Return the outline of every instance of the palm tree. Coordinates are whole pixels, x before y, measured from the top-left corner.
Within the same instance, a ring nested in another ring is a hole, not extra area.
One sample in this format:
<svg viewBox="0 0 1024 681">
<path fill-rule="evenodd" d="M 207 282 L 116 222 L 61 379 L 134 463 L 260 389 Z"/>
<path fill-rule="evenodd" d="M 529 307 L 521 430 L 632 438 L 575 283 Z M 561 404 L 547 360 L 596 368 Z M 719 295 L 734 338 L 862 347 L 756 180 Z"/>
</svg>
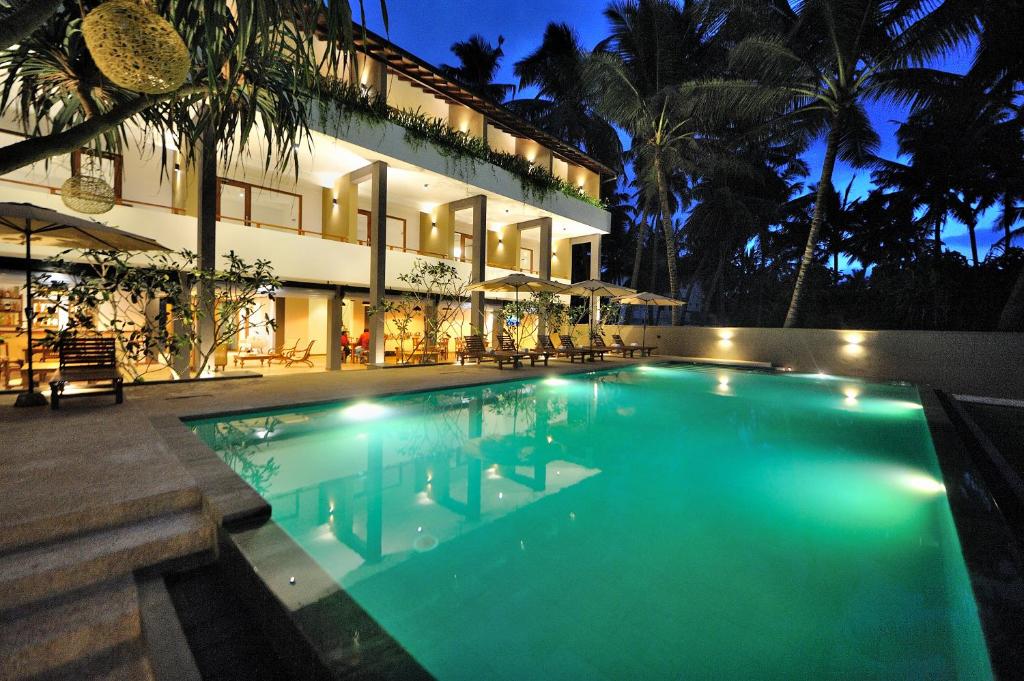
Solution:
<svg viewBox="0 0 1024 681">
<path fill-rule="evenodd" d="M 622 144 L 615 129 L 596 112 L 594 102 L 584 80 L 584 76 L 588 54 L 581 45 L 575 32 L 565 23 L 550 23 L 546 28 L 541 44 L 536 50 L 515 63 L 514 71 L 519 80 L 519 90 L 532 86 L 536 88 L 535 97 L 510 100 L 506 106 L 541 129 L 569 143 L 580 147 L 593 157 L 621 174 L 623 169 Z"/>
<path fill-rule="evenodd" d="M 282 0 L 229 3 L 218 0 L 164 0 L 159 6 L 182 36 L 193 60 L 190 75 L 180 88 L 164 95 L 145 95 L 121 89 L 102 76 L 86 49 L 80 30 L 81 17 L 100 4 L 100 0 L 84 0 L 80 3 L 64 3 L 47 17 L 40 27 L 0 54 L 0 112 L 15 111 L 29 137 L 0 149 L 0 175 L 59 154 L 69 153 L 91 143 L 116 151 L 127 121 L 133 120 L 163 138 L 163 133 L 198 140 L 200 131 L 192 123 L 215 123 L 222 113 L 235 127 L 215 134 L 233 150 L 234 134 L 264 122 L 268 156 L 294 159 L 293 149 L 307 134 L 319 67 L 335 67 L 354 54 L 351 9 L 348 0 Z M 190 119 L 191 133 L 172 127 L 183 120 L 179 112 L 204 105 L 208 115 Z M 306 28 L 313 25 L 327 44 L 326 53 L 316 54 Z M 242 105 L 250 112 L 244 116 L 238 113 Z"/>
<path fill-rule="evenodd" d="M 837 159 L 856 165 L 869 162 L 880 141 L 864 109 L 865 102 L 885 96 L 914 102 L 913 86 L 922 79 L 921 64 L 963 40 L 970 34 L 970 24 L 950 24 L 941 10 L 928 11 L 932 4 L 924 0 L 897 3 L 880 0 L 807 0 L 790 9 L 788 3 L 770 3 L 771 21 L 781 22 L 783 29 L 744 39 L 730 52 L 730 65 L 737 78 L 708 81 L 702 89 L 707 98 L 703 105 L 742 118 L 765 120 L 782 127 L 795 136 L 824 139 L 825 146 L 811 226 L 803 252 L 784 326 L 791 327 L 798 323 L 807 273 L 812 266 L 824 215 L 825 200 Z"/>
<path fill-rule="evenodd" d="M 443 64 L 439 69 L 448 77 L 475 92 L 495 102 L 502 102 L 516 91 L 512 84 L 500 84 L 494 82 L 504 54 L 502 47 L 504 40 L 504 36 L 498 35 L 497 47 L 493 45 L 480 34 L 473 34 L 469 39 L 453 43 L 450 49 L 460 62 L 458 66 Z"/>
<path fill-rule="evenodd" d="M 673 221 L 673 176 L 694 168 L 702 152 L 696 140 L 697 128 L 688 103 L 680 94 L 679 86 L 716 65 L 714 36 L 721 19 L 706 3 L 688 0 L 680 6 L 670 0 L 623 0 L 612 4 L 604 11 L 612 26 L 611 37 L 603 42 L 587 62 L 585 77 L 598 110 L 604 117 L 622 127 L 631 138 L 630 156 L 638 183 L 658 198 L 657 213 L 661 224 L 671 296 L 679 294 L 678 263 L 679 252 Z M 673 324 L 679 323 L 679 309 L 673 308 Z"/>
</svg>

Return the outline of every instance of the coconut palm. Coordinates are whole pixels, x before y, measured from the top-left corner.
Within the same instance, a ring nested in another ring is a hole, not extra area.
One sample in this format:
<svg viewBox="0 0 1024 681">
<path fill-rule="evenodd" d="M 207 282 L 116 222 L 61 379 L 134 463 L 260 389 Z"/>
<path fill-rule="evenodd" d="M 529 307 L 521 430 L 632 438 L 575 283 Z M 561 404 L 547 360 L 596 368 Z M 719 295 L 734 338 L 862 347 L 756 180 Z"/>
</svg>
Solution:
<svg viewBox="0 0 1024 681">
<path fill-rule="evenodd" d="M 515 63 L 514 71 L 519 80 L 519 90 L 532 86 L 536 88 L 535 97 L 510 100 L 506 105 L 512 110 L 545 131 L 583 149 L 590 155 L 617 172 L 622 173 L 622 144 L 614 128 L 596 112 L 591 95 L 583 79 L 588 52 L 581 46 L 578 35 L 565 23 L 550 23 L 546 28 L 541 44 L 536 50 Z"/>
<path fill-rule="evenodd" d="M 503 48 L 504 37 L 499 34 L 496 47 L 480 34 L 473 34 L 469 39 L 452 44 L 450 49 L 460 62 L 457 66 L 445 64 L 440 67 L 445 75 L 473 91 L 496 102 L 501 102 L 514 93 L 515 87 L 510 84 L 500 84 L 494 82 L 501 60 L 504 56 Z"/>
<path fill-rule="evenodd" d="M 172 92 L 159 95 L 140 94 L 117 87 L 100 72 L 84 44 L 80 28 L 83 15 L 100 5 L 100 0 L 84 0 L 80 3 L 61 3 L 36 30 L 24 36 L 18 44 L 0 53 L 0 111 L 15 110 L 28 137 L 0 149 L 0 175 L 58 154 L 70 153 L 91 143 L 116 151 L 126 122 L 132 119 L 153 134 L 176 136 L 183 142 L 197 142 L 202 134 L 211 134 L 229 150 L 234 150 L 237 133 L 247 133 L 259 127 L 266 143 L 267 158 L 293 160 L 295 147 L 306 137 L 316 89 L 315 75 L 322 67 L 333 68 L 354 53 L 351 10 L 348 0 L 248 0 L 230 3 L 219 0 L 161 0 L 156 9 L 178 29 L 193 60 L 186 82 Z M 311 26 L 326 40 L 326 53 L 316 54 L 309 34 Z"/>
<path fill-rule="evenodd" d="M 942 9 L 929 12 L 933 4 L 925 1 L 897 2 L 893 0 L 807 0 L 790 8 L 787 3 L 771 3 L 771 20 L 783 23 L 784 29 L 742 39 L 730 53 L 730 66 L 737 77 L 710 81 L 704 86 L 705 106 L 743 118 L 762 118 L 796 135 L 825 139 L 825 148 L 811 228 L 802 254 L 784 326 L 796 326 L 808 271 L 812 267 L 824 215 L 824 199 L 838 158 L 854 165 L 870 162 L 880 142 L 864 108 L 866 102 L 885 96 L 916 103 L 916 86 L 928 72 L 921 67 L 926 60 L 941 54 L 970 35 L 970 21 L 961 24 L 949 22 Z"/>
<path fill-rule="evenodd" d="M 687 0 L 681 6 L 670 0 L 624 0 L 610 5 L 604 12 L 611 24 L 611 35 L 588 60 L 584 75 L 599 113 L 624 129 L 631 139 L 629 157 L 633 164 L 637 183 L 658 199 L 657 213 L 661 224 L 671 296 L 679 293 L 678 264 L 679 251 L 673 221 L 673 175 L 695 170 L 701 151 L 696 139 L 698 128 L 689 103 L 680 93 L 679 86 L 714 68 L 719 61 L 714 36 L 721 23 L 721 16 L 706 3 Z M 679 309 L 673 308 L 673 323 L 679 323 Z"/>
</svg>

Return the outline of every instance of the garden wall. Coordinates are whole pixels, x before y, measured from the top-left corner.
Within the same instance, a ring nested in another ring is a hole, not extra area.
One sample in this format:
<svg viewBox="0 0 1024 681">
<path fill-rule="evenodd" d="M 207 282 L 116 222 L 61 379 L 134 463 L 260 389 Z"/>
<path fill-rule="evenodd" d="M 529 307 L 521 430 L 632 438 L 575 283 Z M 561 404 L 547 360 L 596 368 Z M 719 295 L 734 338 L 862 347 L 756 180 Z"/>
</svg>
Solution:
<svg viewBox="0 0 1024 681">
<path fill-rule="evenodd" d="M 768 362 L 800 372 L 818 372 L 883 380 L 901 380 L 928 385 L 958 393 L 1024 399 L 1024 333 L 913 331 L 869 331 L 806 329 L 706 327 L 683 326 L 679 327 L 648 327 L 647 344 L 658 345 L 658 354 L 706 358 Z M 642 326 L 622 326 L 621 330 L 625 343 L 640 342 Z M 615 332 L 617 327 L 608 325 L 605 332 Z"/>
</svg>

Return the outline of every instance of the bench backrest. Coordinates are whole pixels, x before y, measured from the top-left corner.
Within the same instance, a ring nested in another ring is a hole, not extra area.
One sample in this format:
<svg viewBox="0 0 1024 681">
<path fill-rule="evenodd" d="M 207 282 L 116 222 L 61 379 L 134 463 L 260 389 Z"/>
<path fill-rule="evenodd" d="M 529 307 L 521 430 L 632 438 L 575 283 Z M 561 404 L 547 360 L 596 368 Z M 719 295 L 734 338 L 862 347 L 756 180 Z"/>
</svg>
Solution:
<svg viewBox="0 0 1024 681">
<path fill-rule="evenodd" d="M 542 349 L 547 351 L 551 351 L 555 349 L 555 347 L 550 335 L 540 335 L 540 344 Z"/>
<path fill-rule="evenodd" d="M 61 341 L 59 345 L 59 364 L 62 369 L 67 368 L 116 367 L 116 352 L 115 339 L 110 337 L 81 337 L 79 338 L 68 338 Z"/>
<path fill-rule="evenodd" d="M 576 350 L 575 346 L 570 336 L 560 334 L 559 337 L 563 348 L 569 350 Z"/>
<path fill-rule="evenodd" d="M 624 343 L 620 335 L 618 334 L 613 334 L 612 336 L 613 342 L 617 345 L 624 345 Z"/>
<path fill-rule="evenodd" d="M 591 338 L 592 344 L 596 347 L 603 348 L 607 347 L 604 340 L 603 336 L 598 332 L 594 332 L 591 334 Z"/>
<path fill-rule="evenodd" d="M 514 339 L 508 332 L 502 332 L 499 336 L 501 350 L 515 352 L 517 349 Z"/>
<path fill-rule="evenodd" d="M 482 336 L 476 335 L 469 335 L 464 336 L 465 346 L 465 351 L 469 353 L 481 353 L 485 351 Z"/>
</svg>

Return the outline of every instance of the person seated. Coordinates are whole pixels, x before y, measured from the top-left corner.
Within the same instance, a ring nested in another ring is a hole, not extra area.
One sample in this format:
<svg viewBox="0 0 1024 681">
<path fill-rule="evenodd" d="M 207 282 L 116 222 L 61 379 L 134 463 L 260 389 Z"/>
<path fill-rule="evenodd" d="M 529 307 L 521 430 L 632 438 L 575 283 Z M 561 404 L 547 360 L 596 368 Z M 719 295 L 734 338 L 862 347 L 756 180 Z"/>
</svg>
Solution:
<svg viewBox="0 0 1024 681">
<path fill-rule="evenodd" d="M 369 353 L 370 337 L 369 328 L 364 328 L 363 332 L 358 339 L 358 344 L 356 348 L 356 355 L 358 360 L 363 363 L 368 362 Z"/>
<path fill-rule="evenodd" d="M 349 338 L 347 330 L 342 329 L 341 333 L 340 344 L 341 350 L 343 357 L 343 362 L 348 360 L 351 353 L 351 342 Z"/>
</svg>

